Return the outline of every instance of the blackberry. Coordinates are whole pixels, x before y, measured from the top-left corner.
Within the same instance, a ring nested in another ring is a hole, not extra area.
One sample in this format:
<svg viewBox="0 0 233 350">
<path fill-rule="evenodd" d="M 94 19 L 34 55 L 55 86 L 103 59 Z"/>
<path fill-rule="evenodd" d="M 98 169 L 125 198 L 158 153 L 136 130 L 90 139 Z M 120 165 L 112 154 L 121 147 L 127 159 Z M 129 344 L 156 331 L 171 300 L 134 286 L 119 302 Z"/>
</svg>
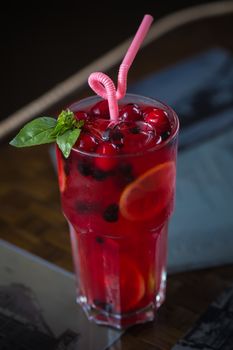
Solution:
<svg viewBox="0 0 233 350">
<path fill-rule="evenodd" d="M 81 175 L 86 176 L 87 176 L 91 175 L 92 171 L 92 166 L 88 161 L 84 160 L 81 160 L 81 158 L 78 162 L 78 171 L 79 171 Z"/>
<path fill-rule="evenodd" d="M 104 238 L 100 237 L 101 236 L 96 236 L 96 238 L 95 238 L 97 243 L 99 244 L 103 244 L 104 242 Z"/>
<path fill-rule="evenodd" d="M 123 147 L 124 140 L 124 136 L 123 133 L 118 130 L 115 129 L 111 136 L 111 141 L 118 149 L 122 147 Z"/>
<path fill-rule="evenodd" d="M 100 301 L 96 299 L 94 299 L 94 303 L 97 307 L 102 309 L 108 313 L 112 313 L 113 311 L 113 307 L 111 303 L 107 303 L 102 301 Z"/>
<path fill-rule="evenodd" d="M 116 222 L 118 220 L 119 212 L 119 208 L 117 204 L 110 204 L 105 210 L 103 214 L 103 217 L 105 221 L 110 222 Z"/>
<path fill-rule="evenodd" d="M 118 130 L 114 130 L 111 136 L 111 140 L 114 141 L 121 141 L 123 139 L 124 135 Z"/>
<path fill-rule="evenodd" d="M 98 181 L 102 181 L 106 179 L 109 175 L 110 173 L 97 168 L 96 168 L 92 169 L 92 170 L 91 174 L 94 179 Z"/>
<path fill-rule="evenodd" d="M 168 131 L 163 131 L 165 132 L 161 133 L 160 137 L 161 136 L 162 141 L 163 141 L 169 138 L 169 137 L 171 133 L 171 132 L 167 130 Z"/>
<path fill-rule="evenodd" d="M 109 141 L 113 143 L 115 146 L 120 147 L 123 145 L 123 139 L 124 135 L 118 130 L 114 128 L 115 129 L 109 128 L 107 128 L 102 135 L 102 139 L 105 141 Z"/>
<path fill-rule="evenodd" d="M 135 126 L 135 127 L 130 128 L 130 132 L 133 134 L 139 134 L 140 132 L 140 127 L 139 126 Z"/>
</svg>

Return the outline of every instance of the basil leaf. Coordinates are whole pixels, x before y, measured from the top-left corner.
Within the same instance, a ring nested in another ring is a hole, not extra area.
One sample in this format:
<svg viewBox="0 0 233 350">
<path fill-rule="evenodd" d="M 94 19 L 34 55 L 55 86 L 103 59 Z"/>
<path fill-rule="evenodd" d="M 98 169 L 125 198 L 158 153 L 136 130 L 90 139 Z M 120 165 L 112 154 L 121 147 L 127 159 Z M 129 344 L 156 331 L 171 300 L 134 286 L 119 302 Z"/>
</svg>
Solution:
<svg viewBox="0 0 233 350">
<path fill-rule="evenodd" d="M 59 123 L 58 121 L 57 124 L 54 129 L 53 133 L 55 137 L 56 137 L 64 133 L 68 130 L 73 129 L 69 126 L 60 124 Z"/>
<path fill-rule="evenodd" d="M 74 120 L 75 120 L 74 115 L 74 113 L 68 109 L 66 110 L 64 110 L 59 114 L 58 119 L 57 118 L 59 124 L 67 124 L 71 125 Z"/>
<path fill-rule="evenodd" d="M 84 120 L 78 120 L 80 121 L 75 121 L 75 127 L 77 128 L 81 128 L 84 124 Z"/>
<path fill-rule="evenodd" d="M 63 110 L 59 115 L 57 119 L 57 124 L 54 130 L 54 135 L 58 136 L 63 134 L 68 130 L 72 130 L 75 128 L 73 127 L 79 128 L 84 125 L 84 121 L 77 121 L 75 117 L 73 112 L 68 109 L 67 110 Z"/>
<path fill-rule="evenodd" d="M 82 129 L 75 129 L 66 131 L 64 134 L 57 136 L 56 141 L 65 158 L 68 158 L 72 148 L 76 142 L 80 134 L 81 130 Z"/>
<path fill-rule="evenodd" d="M 35 119 L 25 125 L 16 136 L 10 143 L 10 145 L 12 145 L 16 147 L 26 147 L 30 146 L 43 144 L 50 143 L 54 142 L 56 140 L 56 136 L 53 133 L 55 127 L 57 122 L 54 118 L 46 117 L 42 117 Z"/>
</svg>

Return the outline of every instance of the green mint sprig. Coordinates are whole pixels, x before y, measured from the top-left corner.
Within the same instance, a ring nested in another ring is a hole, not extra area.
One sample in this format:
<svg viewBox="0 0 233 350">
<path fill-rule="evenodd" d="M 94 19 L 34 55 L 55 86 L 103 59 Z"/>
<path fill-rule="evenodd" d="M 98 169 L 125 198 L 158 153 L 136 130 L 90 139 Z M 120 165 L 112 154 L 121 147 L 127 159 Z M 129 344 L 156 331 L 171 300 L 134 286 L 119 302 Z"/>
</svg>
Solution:
<svg viewBox="0 0 233 350">
<path fill-rule="evenodd" d="M 40 117 L 33 120 L 25 125 L 19 132 L 16 136 L 9 144 L 16 147 L 26 147 L 50 143 L 56 142 L 58 146 L 62 152 L 65 158 L 68 158 L 72 148 L 78 139 L 80 135 L 82 126 L 85 124 L 83 120 L 78 121 L 75 117 L 73 112 L 68 109 L 62 111 L 59 115 L 57 119 L 49 117 Z"/>
</svg>

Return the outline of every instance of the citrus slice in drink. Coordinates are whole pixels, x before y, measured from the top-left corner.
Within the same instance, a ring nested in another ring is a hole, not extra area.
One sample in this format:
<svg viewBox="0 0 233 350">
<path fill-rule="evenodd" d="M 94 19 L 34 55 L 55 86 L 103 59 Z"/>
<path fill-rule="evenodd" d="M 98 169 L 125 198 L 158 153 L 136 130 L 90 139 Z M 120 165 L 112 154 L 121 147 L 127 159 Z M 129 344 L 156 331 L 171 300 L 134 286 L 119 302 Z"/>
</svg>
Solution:
<svg viewBox="0 0 233 350">
<path fill-rule="evenodd" d="M 145 292 L 145 282 L 142 274 L 137 265 L 126 256 L 121 256 L 120 259 L 115 262 L 115 268 L 111 267 L 111 263 L 106 269 L 105 284 L 105 295 L 107 295 L 107 302 L 113 303 L 114 312 L 119 313 L 124 313 L 136 308 L 138 304 L 144 296 Z"/>
<path fill-rule="evenodd" d="M 126 187 L 123 192 L 120 199 L 119 206 L 121 214 L 127 219 L 133 221 L 140 221 L 152 219 L 153 217 L 158 216 L 168 207 L 172 200 L 174 191 L 175 179 L 175 162 L 169 161 L 164 163 L 157 165 L 140 176 L 133 182 Z"/>
<path fill-rule="evenodd" d="M 64 170 L 64 166 L 62 160 L 62 158 L 61 157 L 57 157 L 58 176 L 58 181 L 61 194 L 62 193 L 64 192 L 66 185 L 66 176 Z"/>
<path fill-rule="evenodd" d="M 129 259 L 125 257 L 125 258 L 121 259 L 121 263 L 120 265 L 121 269 L 120 278 L 120 306 L 117 302 L 117 307 L 119 312 L 126 312 L 131 310 L 136 307 L 143 297 L 145 293 L 145 282 L 141 272 L 135 264 Z"/>
<path fill-rule="evenodd" d="M 84 281 L 89 284 L 87 289 L 90 293 L 92 302 L 98 306 L 102 306 L 114 313 L 125 313 L 137 308 L 144 296 L 146 291 L 146 284 L 142 273 L 136 263 L 126 256 L 121 256 L 115 261 L 112 259 L 108 259 L 107 255 L 105 255 L 105 261 L 106 265 L 103 271 L 103 265 L 99 270 L 98 264 L 92 264 L 93 266 L 85 272 L 86 275 Z M 87 280 L 88 276 L 92 276 L 89 281 Z"/>
</svg>

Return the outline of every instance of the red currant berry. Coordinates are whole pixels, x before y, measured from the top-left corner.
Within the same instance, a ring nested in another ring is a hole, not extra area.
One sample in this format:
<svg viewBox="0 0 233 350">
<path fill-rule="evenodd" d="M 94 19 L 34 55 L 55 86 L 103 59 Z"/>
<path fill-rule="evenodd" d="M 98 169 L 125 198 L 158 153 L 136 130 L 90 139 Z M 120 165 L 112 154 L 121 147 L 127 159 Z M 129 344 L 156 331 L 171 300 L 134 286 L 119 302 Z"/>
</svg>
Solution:
<svg viewBox="0 0 233 350">
<path fill-rule="evenodd" d="M 82 111 L 76 111 L 78 112 L 74 112 L 75 117 L 77 121 L 83 120 L 86 121 L 88 117 L 88 114 L 86 112 Z"/>
<path fill-rule="evenodd" d="M 158 138 L 157 137 L 153 127 L 148 123 L 142 121 L 138 121 L 134 122 L 130 121 L 132 122 L 123 122 L 119 123 L 116 127 L 117 129 L 123 136 L 122 146 L 120 150 L 124 153 L 132 153 L 137 152 L 138 148 L 140 150 L 145 149 L 150 147 L 152 140 L 154 143 L 154 140 Z"/>
<path fill-rule="evenodd" d="M 99 140 L 102 141 L 102 140 L 107 141 L 109 141 L 105 139 L 105 135 L 106 131 L 110 126 L 110 120 L 108 119 L 92 119 L 85 123 L 85 128 L 88 133 L 93 135 L 94 136 Z"/>
<path fill-rule="evenodd" d="M 117 160 L 114 156 L 118 155 L 118 151 L 116 147 L 112 144 L 108 142 L 104 142 L 100 144 L 99 143 L 98 149 L 97 147 L 96 153 L 100 155 L 100 157 L 96 157 L 95 162 L 96 167 L 104 171 L 109 171 L 113 169 L 116 165 L 117 164 Z"/>
<path fill-rule="evenodd" d="M 147 107 L 144 112 L 143 114 L 144 118 L 145 121 L 152 125 L 155 129 L 157 134 L 160 135 L 165 132 L 168 131 L 170 131 L 170 125 L 169 120 L 167 116 L 167 114 L 164 110 L 157 108 Z"/>
<path fill-rule="evenodd" d="M 108 101 L 106 100 L 102 100 L 93 106 L 90 111 L 91 115 L 95 117 L 102 118 L 104 119 L 109 118 L 109 110 Z"/>
<path fill-rule="evenodd" d="M 77 145 L 79 150 L 81 150 L 85 152 L 94 152 L 96 149 L 98 144 L 94 137 L 88 134 L 83 133 L 78 140 Z"/>
<path fill-rule="evenodd" d="M 141 120 L 142 114 L 140 109 L 138 105 L 134 104 L 128 104 L 122 108 L 119 113 L 119 115 L 120 119 L 121 119 L 128 122 L 128 121 L 132 121 Z"/>
</svg>

